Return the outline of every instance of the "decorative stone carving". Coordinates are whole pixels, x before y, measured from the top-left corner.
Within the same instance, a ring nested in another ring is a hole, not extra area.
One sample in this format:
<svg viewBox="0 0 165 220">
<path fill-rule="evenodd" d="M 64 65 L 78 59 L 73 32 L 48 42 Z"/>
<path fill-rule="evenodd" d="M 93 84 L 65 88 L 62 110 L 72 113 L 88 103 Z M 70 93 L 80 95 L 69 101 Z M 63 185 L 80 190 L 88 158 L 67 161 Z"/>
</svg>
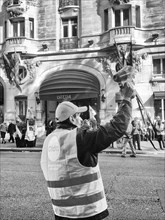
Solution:
<svg viewBox="0 0 165 220">
<path fill-rule="evenodd" d="M 113 76 L 111 65 L 110 57 L 108 56 L 106 57 L 101 57 L 96 59 L 97 62 L 101 63 L 103 70 L 103 72 L 107 73 L 110 77 L 114 77 Z"/>
<path fill-rule="evenodd" d="M 24 66 L 26 66 L 26 69 L 28 74 L 26 75 L 28 75 L 25 81 L 29 80 L 32 81 L 33 81 L 36 75 L 36 67 L 39 67 L 40 63 L 39 61 L 35 62 L 34 63 L 33 59 L 27 59 L 29 60 L 24 60 Z"/>
<path fill-rule="evenodd" d="M 102 64 L 103 71 L 107 73 L 112 77 L 113 75 L 111 65 L 111 63 L 116 63 L 116 72 L 117 72 L 123 67 L 129 65 L 129 66 L 133 66 L 137 72 L 140 72 L 141 70 L 142 64 L 142 60 L 147 58 L 147 53 L 138 54 L 137 52 L 133 51 L 129 44 L 123 44 L 118 45 L 116 44 L 115 52 L 114 50 L 113 53 L 110 53 L 106 56 L 108 57 L 102 57 L 96 60 Z"/>
<path fill-rule="evenodd" d="M 20 90 L 18 91 L 22 92 L 21 85 L 25 84 L 26 83 L 33 82 L 34 78 L 35 80 L 36 72 L 36 67 L 38 67 L 40 66 L 40 62 L 39 61 L 35 61 L 32 59 L 22 60 L 20 56 L 20 54 L 15 52 L 9 56 L 10 55 L 3 54 L 4 68 L 8 79 L 10 84 L 15 86 Z M 19 70 L 23 70 L 22 72 Z"/>
<path fill-rule="evenodd" d="M 8 0 L 6 4 L 5 3 L 6 7 L 6 10 L 8 13 L 10 17 L 10 18 L 17 17 L 21 15 L 28 10 L 29 6 L 35 6 L 35 7 L 39 6 L 39 0 L 19 0 L 16 2 L 13 1 L 15 0 Z"/>
<path fill-rule="evenodd" d="M 27 11 L 27 7 L 26 2 L 25 0 L 20 1 L 22 0 L 17 0 L 19 1 L 15 3 L 12 1 L 13 2 L 9 1 L 8 0 L 8 5 L 6 9 L 10 17 L 10 18 L 15 17 L 17 17 L 21 15 L 26 11 Z"/>
</svg>

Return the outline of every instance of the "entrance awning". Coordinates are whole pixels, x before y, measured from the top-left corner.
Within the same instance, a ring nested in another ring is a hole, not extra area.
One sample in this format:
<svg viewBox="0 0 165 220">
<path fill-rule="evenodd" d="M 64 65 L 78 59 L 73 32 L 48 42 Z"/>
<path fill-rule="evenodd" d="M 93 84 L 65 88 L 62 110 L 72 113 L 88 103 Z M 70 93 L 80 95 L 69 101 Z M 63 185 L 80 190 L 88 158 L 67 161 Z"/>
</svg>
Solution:
<svg viewBox="0 0 165 220">
<path fill-rule="evenodd" d="M 165 91 L 157 91 L 155 92 L 154 93 L 154 99 L 165 99 Z"/>
<path fill-rule="evenodd" d="M 39 93 L 41 101 L 42 100 L 52 100 L 59 101 L 59 102 L 63 100 L 75 100 L 91 98 L 98 97 L 98 96 L 100 92 L 100 85 L 98 79 L 93 75 L 83 71 L 69 70 L 67 71 L 63 71 L 52 74 L 46 79 L 45 80 L 41 85 Z"/>
</svg>

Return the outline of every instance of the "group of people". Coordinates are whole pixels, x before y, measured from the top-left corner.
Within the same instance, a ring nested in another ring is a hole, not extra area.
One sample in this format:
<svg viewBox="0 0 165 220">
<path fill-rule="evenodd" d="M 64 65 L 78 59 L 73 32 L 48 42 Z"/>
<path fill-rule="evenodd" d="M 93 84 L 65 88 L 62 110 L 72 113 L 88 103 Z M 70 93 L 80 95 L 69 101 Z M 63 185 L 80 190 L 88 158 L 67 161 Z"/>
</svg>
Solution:
<svg viewBox="0 0 165 220">
<path fill-rule="evenodd" d="M 7 122 L 2 122 L 4 123 L 0 124 L 0 130 L 2 142 L 2 144 L 6 144 L 7 139 L 6 137 L 7 135 L 5 134 L 9 133 L 9 137 L 8 142 L 12 142 L 13 143 L 15 142 L 17 147 L 34 147 L 36 143 L 37 133 L 37 127 L 34 119 L 30 118 L 32 119 L 26 119 L 26 122 L 24 122 L 19 120 L 17 121 L 16 119 L 16 123 L 12 122 L 11 121 L 7 127 Z"/>
<path fill-rule="evenodd" d="M 160 149 L 164 151 L 165 145 L 164 137 L 165 133 L 165 125 L 162 121 L 160 117 L 161 116 L 157 116 L 155 122 L 153 123 L 154 129 L 149 121 L 148 123 L 147 121 L 147 127 L 142 127 L 142 126 L 138 118 L 136 117 L 132 120 L 127 129 L 127 130 L 123 136 L 120 141 L 122 146 L 122 153 L 121 157 L 126 157 L 127 147 L 127 143 L 129 144 L 131 151 L 130 157 L 136 157 L 136 150 L 142 150 L 141 145 L 141 141 L 145 141 L 152 140 L 150 141 L 156 140 L 158 141 Z M 145 135 L 145 139 L 144 137 Z"/>
<path fill-rule="evenodd" d="M 10 142 L 14 143 L 15 142 L 14 135 L 15 131 L 16 133 L 16 125 L 12 122 L 8 123 L 10 124 L 8 126 L 6 122 L 4 122 L 0 124 L 0 130 L 2 142 L 2 144 L 6 144 L 6 140 L 5 137 L 6 139 L 6 134 L 9 133 L 9 137 L 8 142 Z"/>
</svg>

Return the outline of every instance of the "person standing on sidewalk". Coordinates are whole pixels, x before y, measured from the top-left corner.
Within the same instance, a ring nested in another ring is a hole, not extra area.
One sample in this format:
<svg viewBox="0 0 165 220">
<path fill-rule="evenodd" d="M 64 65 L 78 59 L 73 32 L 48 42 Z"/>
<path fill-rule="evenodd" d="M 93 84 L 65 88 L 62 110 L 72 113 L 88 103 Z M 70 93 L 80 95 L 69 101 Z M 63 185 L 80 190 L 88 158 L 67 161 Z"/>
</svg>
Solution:
<svg viewBox="0 0 165 220">
<path fill-rule="evenodd" d="M 27 118 L 26 125 L 26 131 L 25 135 L 26 147 L 35 147 L 36 143 L 37 135 L 37 129 L 36 120 L 32 118 L 28 119 Z"/>
<path fill-rule="evenodd" d="M 165 149 L 165 143 L 163 137 L 165 129 L 165 125 L 163 124 L 161 119 L 160 116 L 157 116 L 155 126 L 157 134 L 157 136 L 156 134 L 157 140 L 159 144 L 160 149 L 163 150 L 164 147 Z"/>
<path fill-rule="evenodd" d="M 11 140 L 13 144 L 14 142 L 14 137 L 13 136 L 16 131 L 16 125 L 13 123 L 11 121 L 8 127 L 8 132 L 10 136 L 9 141 L 8 139 L 9 143 Z"/>
<path fill-rule="evenodd" d="M 2 122 L 4 123 L 0 124 L 0 129 L 2 141 L 2 144 L 6 144 L 5 138 L 7 130 L 7 126 L 6 122 Z"/>
<path fill-rule="evenodd" d="M 136 116 L 132 122 L 133 130 L 132 135 L 133 133 L 133 143 L 135 150 L 136 148 L 136 144 L 137 142 L 137 146 L 138 150 L 142 150 L 141 147 L 141 143 L 140 145 L 141 139 L 140 135 L 141 131 L 141 126 L 139 121 L 137 117 Z"/>
<path fill-rule="evenodd" d="M 81 129 L 82 119 L 79 113 L 87 111 L 87 106 L 79 107 L 70 102 L 66 101 L 63 102 L 58 105 L 55 113 L 57 122 L 56 130 L 47 136 L 44 142 L 41 157 L 41 168 L 47 183 L 48 189 L 51 199 L 55 216 L 55 220 L 99 220 L 104 219 L 109 215 L 108 212 L 106 199 L 102 180 L 98 162 L 98 153 L 107 148 L 113 142 L 122 137 L 126 130 L 131 117 L 132 109 L 131 99 L 133 98 L 135 92 L 133 88 L 126 82 L 122 90 L 123 94 L 123 100 L 118 111 L 111 121 L 104 126 L 100 126 L 95 130 L 90 131 L 89 129 Z"/>
<path fill-rule="evenodd" d="M 121 157 L 126 157 L 127 149 L 127 143 L 129 144 L 131 151 L 130 157 L 136 157 L 136 152 L 133 144 L 132 137 L 133 127 L 131 123 L 131 121 L 128 126 L 127 130 L 124 135 L 123 138 L 122 154 Z"/>
</svg>

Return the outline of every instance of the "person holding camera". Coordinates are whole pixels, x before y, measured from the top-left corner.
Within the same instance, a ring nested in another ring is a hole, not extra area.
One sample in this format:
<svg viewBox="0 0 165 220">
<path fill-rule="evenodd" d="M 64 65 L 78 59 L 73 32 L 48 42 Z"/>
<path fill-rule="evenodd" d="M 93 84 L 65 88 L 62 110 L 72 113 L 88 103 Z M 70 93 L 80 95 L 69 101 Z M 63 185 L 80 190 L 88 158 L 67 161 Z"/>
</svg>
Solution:
<svg viewBox="0 0 165 220">
<path fill-rule="evenodd" d="M 70 102 L 66 101 L 60 103 L 57 107 L 55 115 L 57 123 L 56 129 L 46 137 L 44 142 L 41 157 L 41 168 L 46 180 L 54 211 L 55 220 L 69 220 L 73 219 L 78 220 L 99 220 L 104 219 L 109 215 L 107 205 L 104 189 L 98 162 L 98 153 L 107 148 L 112 143 L 124 135 L 131 117 L 132 111 L 132 105 L 131 100 L 134 95 L 134 89 L 126 82 L 122 90 L 123 98 L 118 111 L 114 116 L 111 121 L 102 126 L 100 125 L 97 129 L 93 130 L 81 128 L 82 122 L 81 113 L 87 111 L 87 106 L 79 107 Z"/>
</svg>

